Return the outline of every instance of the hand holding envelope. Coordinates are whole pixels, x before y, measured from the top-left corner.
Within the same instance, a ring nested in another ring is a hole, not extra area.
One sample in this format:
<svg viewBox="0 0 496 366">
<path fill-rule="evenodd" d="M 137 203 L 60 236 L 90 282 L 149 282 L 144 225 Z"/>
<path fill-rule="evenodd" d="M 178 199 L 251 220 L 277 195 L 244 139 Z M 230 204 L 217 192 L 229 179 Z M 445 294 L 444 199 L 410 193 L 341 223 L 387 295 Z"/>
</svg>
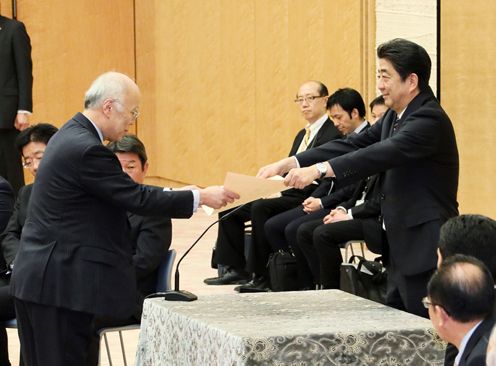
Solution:
<svg viewBox="0 0 496 366">
<path fill-rule="evenodd" d="M 285 186 L 283 178 L 279 176 L 272 177 L 268 179 L 258 178 L 252 176 L 229 172 L 226 175 L 223 187 L 231 191 L 239 194 L 240 198 L 234 202 L 227 205 L 217 211 L 220 212 L 258 199 L 267 197 L 276 193 L 289 189 L 290 187 Z M 210 215 L 216 211 L 208 206 L 202 206 L 206 213 Z"/>
</svg>

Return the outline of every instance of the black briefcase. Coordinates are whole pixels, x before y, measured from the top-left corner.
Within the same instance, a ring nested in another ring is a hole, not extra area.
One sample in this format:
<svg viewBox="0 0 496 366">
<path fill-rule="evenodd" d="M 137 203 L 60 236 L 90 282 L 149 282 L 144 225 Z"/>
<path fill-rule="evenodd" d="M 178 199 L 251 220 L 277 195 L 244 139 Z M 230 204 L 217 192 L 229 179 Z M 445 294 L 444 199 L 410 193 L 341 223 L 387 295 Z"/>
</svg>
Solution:
<svg viewBox="0 0 496 366">
<path fill-rule="evenodd" d="M 298 280 L 296 259 L 293 253 L 284 251 L 281 250 L 272 254 L 269 259 L 268 264 L 270 280 L 270 286 L 272 291 L 292 291 L 298 289 Z"/>
<path fill-rule="evenodd" d="M 374 260 L 367 260 L 361 256 L 356 255 L 351 257 L 348 263 L 342 263 L 340 270 L 340 290 L 384 304 L 386 300 L 387 284 L 387 273 L 380 256 Z"/>
</svg>

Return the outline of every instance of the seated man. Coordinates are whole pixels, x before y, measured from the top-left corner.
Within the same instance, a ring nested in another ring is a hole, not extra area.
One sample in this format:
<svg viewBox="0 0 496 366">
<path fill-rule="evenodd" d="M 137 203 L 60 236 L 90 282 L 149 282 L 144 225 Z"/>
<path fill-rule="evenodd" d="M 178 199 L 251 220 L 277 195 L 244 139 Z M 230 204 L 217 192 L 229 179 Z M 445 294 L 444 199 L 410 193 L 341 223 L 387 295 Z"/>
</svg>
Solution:
<svg viewBox="0 0 496 366">
<path fill-rule="evenodd" d="M 485 365 L 486 351 L 491 330 L 494 324 L 493 312 L 495 296 L 494 291 L 494 282 L 491 274 L 485 265 L 480 261 L 472 257 L 457 254 L 444 260 L 442 264 L 429 281 L 427 289 L 427 296 L 422 302 L 429 312 L 429 316 L 434 327 L 441 338 L 454 345 L 459 351 L 455 360 L 455 365 L 468 366 Z"/>
<path fill-rule="evenodd" d="M 10 275 L 19 246 L 21 233 L 26 219 L 28 205 L 30 198 L 33 184 L 29 184 L 20 188 L 15 203 L 12 214 L 7 224 L 0 237 L 2 256 L 0 260 L 4 275 L 2 279 L 0 290 L 0 321 L 4 321 L 9 320 L 15 317 L 14 303 L 10 294 Z M 55 126 L 47 123 L 39 123 L 28 128 L 20 132 L 15 141 L 16 147 L 19 151 L 23 160 L 23 165 L 31 174 L 35 179 L 39 164 L 43 156 L 46 146 L 51 138 L 58 130 Z M 0 365 L 9 365 L 8 357 L 7 338 L 5 327 L 0 327 L 0 338 L 5 339 L 5 343 L 0 340 Z"/>
<path fill-rule="evenodd" d="M 298 205 L 314 191 L 316 185 L 312 185 L 303 190 L 293 189 L 284 191 L 281 197 L 270 199 L 257 200 L 243 207 L 219 223 L 219 228 L 214 261 L 219 265 L 227 267 L 226 273 L 220 277 L 208 278 L 204 282 L 210 285 L 232 284 L 248 278 L 245 271 L 244 238 L 245 222 L 252 220 L 252 243 L 247 265 L 249 272 L 253 273 L 253 280 L 248 287 L 264 289 L 268 287 L 266 266 L 270 250 L 265 238 L 264 225 L 268 218 L 290 209 Z M 341 137 L 341 135 L 326 114 L 326 104 L 328 96 L 328 91 L 325 85 L 317 81 L 308 81 L 299 88 L 295 101 L 307 123 L 305 129 L 300 130 L 294 140 L 291 150 L 290 155 L 318 146 L 328 141 Z M 219 216 L 221 217 L 229 212 L 224 212 Z"/>
<path fill-rule="evenodd" d="M 300 225 L 297 231 L 297 244 L 294 249 L 298 263 L 299 275 L 307 287 L 311 285 L 309 275 L 305 272 L 306 264 L 311 268 L 313 284 L 320 285 L 326 289 L 338 289 L 340 282 L 340 267 L 343 260 L 340 249 L 340 244 L 350 240 L 365 240 L 370 250 L 376 253 L 382 253 L 384 238 L 380 216 L 379 175 L 375 175 L 362 181 L 355 190 L 352 197 L 347 201 L 342 203 L 321 220 L 315 220 Z"/>
<path fill-rule="evenodd" d="M 140 322 L 144 297 L 152 293 L 156 292 L 157 272 L 160 263 L 167 254 L 171 243 L 172 235 L 172 227 L 170 218 L 159 216 L 144 216 L 128 213 L 133 245 L 133 264 L 136 272 L 137 286 L 137 298 L 135 315 L 127 319 L 103 318 L 97 317 L 94 322 L 94 332 L 90 346 L 87 365 L 98 365 L 99 341 L 98 330 L 106 327 L 126 325 Z M 146 176 L 149 165 L 144 145 L 136 136 L 128 135 L 115 142 L 111 142 L 107 147 L 116 154 L 124 171 L 136 182 L 142 184 Z"/>
<path fill-rule="evenodd" d="M 442 264 L 443 260 L 451 257 L 456 254 L 461 254 L 474 257 L 484 263 L 491 273 L 494 279 L 496 276 L 496 221 L 488 217 L 481 215 L 459 215 L 448 220 L 442 226 L 440 232 L 440 237 L 438 245 L 438 267 Z M 446 349 L 445 366 L 453 366 L 458 351 L 453 344 L 448 344 Z M 492 312 L 494 317 L 496 314 L 496 305 Z"/>
<path fill-rule="evenodd" d="M 369 105 L 371 113 L 371 118 L 370 122 L 372 125 L 376 123 L 384 114 L 388 109 L 388 108 L 385 104 L 384 97 L 381 95 L 372 100 Z"/>
<path fill-rule="evenodd" d="M 350 185 L 336 191 L 333 188 L 333 181 L 330 179 L 325 179 L 314 192 L 297 207 L 272 217 L 265 223 L 265 233 L 274 253 L 279 250 L 286 250 L 290 247 L 295 247 L 296 243 L 296 233 L 298 228 L 302 223 L 321 219 L 329 213 L 338 204 L 350 198 L 356 188 L 356 184 Z M 343 135 L 347 136 L 353 133 L 363 133 L 370 125 L 365 118 L 366 111 L 364 102 L 361 96 L 356 90 L 349 88 L 339 89 L 330 96 L 327 102 L 327 108 L 328 114 L 335 125 Z"/>
</svg>

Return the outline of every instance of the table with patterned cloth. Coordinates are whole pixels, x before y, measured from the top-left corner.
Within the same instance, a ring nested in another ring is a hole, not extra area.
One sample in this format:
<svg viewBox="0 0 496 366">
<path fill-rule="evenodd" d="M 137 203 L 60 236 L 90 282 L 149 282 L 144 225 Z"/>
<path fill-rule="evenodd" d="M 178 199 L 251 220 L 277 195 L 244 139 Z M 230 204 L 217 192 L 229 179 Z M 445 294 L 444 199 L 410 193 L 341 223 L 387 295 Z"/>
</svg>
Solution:
<svg viewBox="0 0 496 366">
<path fill-rule="evenodd" d="M 168 302 L 158 298 L 145 300 L 140 335 L 135 364 L 145 366 L 178 365 L 182 366 L 205 365 L 309 365 L 388 365 L 443 365 L 445 345 L 436 335 L 429 320 L 419 317 L 337 290 L 217 295 L 202 296 L 195 302 Z"/>
</svg>

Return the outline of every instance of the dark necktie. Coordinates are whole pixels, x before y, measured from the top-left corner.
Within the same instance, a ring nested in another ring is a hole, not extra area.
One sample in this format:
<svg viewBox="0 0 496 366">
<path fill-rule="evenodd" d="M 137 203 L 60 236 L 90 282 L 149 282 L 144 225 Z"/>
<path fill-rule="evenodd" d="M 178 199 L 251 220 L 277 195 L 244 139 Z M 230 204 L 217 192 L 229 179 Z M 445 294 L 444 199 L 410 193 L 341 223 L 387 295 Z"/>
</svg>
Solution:
<svg viewBox="0 0 496 366">
<path fill-rule="evenodd" d="M 398 132 L 400 126 L 401 120 L 400 118 L 396 117 L 396 119 L 393 125 L 391 132 L 391 136 L 392 136 L 397 132 Z"/>
</svg>

